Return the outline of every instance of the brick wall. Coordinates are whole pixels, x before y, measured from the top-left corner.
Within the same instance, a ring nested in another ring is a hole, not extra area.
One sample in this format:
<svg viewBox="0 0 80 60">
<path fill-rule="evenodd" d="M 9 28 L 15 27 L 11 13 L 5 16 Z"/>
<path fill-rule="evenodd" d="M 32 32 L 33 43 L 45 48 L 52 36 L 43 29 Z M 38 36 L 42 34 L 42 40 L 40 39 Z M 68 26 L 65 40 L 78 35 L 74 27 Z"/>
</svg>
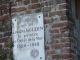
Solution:
<svg viewBox="0 0 80 60">
<path fill-rule="evenodd" d="M 45 47 L 46 51 L 45 52 L 46 56 L 46 60 L 76 60 L 77 56 L 76 55 L 76 48 L 77 50 L 76 46 L 77 46 L 76 40 L 73 33 L 73 26 L 74 26 L 73 24 L 74 22 L 70 14 L 70 4 L 69 0 L 16 0 L 18 1 L 11 0 L 12 4 L 11 2 L 11 12 L 12 16 L 19 14 L 29 14 L 34 13 L 43 12 L 44 16 L 45 32 Z M 9 54 L 11 50 L 10 48 L 9 50 L 11 39 L 11 27 L 9 17 L 9 5 L 8 1 L 7 3 L 2 3 L 4 2 L 0 1 L 0 54 L 5 53 Z"/>
</svg>

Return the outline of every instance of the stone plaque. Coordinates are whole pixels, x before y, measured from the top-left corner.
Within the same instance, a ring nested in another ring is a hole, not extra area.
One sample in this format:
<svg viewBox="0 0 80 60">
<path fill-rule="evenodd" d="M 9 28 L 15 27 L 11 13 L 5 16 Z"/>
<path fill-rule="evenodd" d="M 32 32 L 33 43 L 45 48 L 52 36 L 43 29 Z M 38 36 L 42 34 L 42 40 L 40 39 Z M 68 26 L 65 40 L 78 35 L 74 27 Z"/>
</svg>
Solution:
<svg viewBox="0 0 80 60">
<path fill-rule="evenodd" d="M 25 15 L 21 15 L 17 16 L 19 15 L 12 17 L 12 40 L 14 44 L 13 50 L 13 54 L 14 60 L 45 60 L 45 56 L 44 43 L 44 27 L 43 18 L 43 14 L 41 13 L 38 13 L 34 14 Z"/>
</svg>

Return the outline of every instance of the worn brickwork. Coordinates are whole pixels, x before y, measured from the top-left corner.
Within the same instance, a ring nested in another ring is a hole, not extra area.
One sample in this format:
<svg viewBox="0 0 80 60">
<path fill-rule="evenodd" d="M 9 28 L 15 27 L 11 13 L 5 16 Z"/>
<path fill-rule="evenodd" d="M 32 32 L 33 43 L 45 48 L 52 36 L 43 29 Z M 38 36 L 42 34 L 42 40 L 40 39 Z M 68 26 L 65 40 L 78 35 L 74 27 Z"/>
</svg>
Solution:
<svg viewBox="0 0 80 60">
<path fill-rule="evenodd" d="M 45 32 L 45 50 L 46 60 L 77 60 L 76 51 L 77 47 L 76 49 L 77 43 L 75 37 L 73 33 L 73 26 L 74 26 L 73 24 L 74 22 L 71 16 L 70 15 L 70 4 L 69 0 L 16 0 L 18 1 L 11 0 L 12 4 L 11 2 L 11 12 L 12 16 L 19 14 L 29 14 L 34 13 L 43 12 L 44 16 Z M 11 27 L 9 17 L 9 3 L 2 3 L 2 1 L 0 1 L 0 54 L 4 52 L 4 53 L 7 52 L 5 53 L 10 53 L 9 46 L 11 39 Z"/>
<path fill-rule="evenodd" d="M 9 48 L 10 47 L 10 42 L 11 42 L 11 25 L 10 25 L 9 14 L 8 13 L 9 11 L 7 12 L 7 14 L 4 13 L 5 10 L 9 9 L 9 0 L 0 0 L 0 60 L 3 60 L 3 58 L 5 58 L 6 56 L 10 54 L 10 48 Z M 4 57 L 2 58 L 2 57 Z M 6 55 L 7 54 L 7 55 Z M 5 55 L 6 55 L 6 56 Z"/>
</svg>

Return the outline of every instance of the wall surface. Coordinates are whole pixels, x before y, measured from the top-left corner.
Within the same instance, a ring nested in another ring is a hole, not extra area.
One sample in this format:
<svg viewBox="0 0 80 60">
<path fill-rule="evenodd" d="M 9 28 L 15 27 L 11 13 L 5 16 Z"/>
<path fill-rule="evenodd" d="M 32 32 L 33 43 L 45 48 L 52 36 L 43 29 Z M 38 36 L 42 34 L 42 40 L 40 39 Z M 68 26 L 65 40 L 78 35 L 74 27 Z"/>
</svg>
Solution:
<svg viewBox="0 0 80 60">
<path fill-rule="evenodd" d="M 69 0 L 22 0 L 14 1 L 12 0 L 11 7 L 11 14 L 12 16 L 16 15 L 20 15 L 29 14 L 43 12 L 44 16 L 45 32 L 45 50 L 46 60 L 77 60 L 76 51 L 77 48 L 76 47 L 77 45 L 75 37 L 73 31 L 73 26 L 74 26 L 73 24 L 74 22 L 71 16 L 70 15 L 70 4 Z M 7 58 L 9 58 L 9 55 L 12 51 L 11 47 L 10 49 L 11 37 L 11 28 L 9 16 L 9 3 L 2 3 L 1 1 L 0 10 L 0 56 L 1 54 L 0 58 L 3 54 L 3 53 L 7 53 Z"/>
</svg>

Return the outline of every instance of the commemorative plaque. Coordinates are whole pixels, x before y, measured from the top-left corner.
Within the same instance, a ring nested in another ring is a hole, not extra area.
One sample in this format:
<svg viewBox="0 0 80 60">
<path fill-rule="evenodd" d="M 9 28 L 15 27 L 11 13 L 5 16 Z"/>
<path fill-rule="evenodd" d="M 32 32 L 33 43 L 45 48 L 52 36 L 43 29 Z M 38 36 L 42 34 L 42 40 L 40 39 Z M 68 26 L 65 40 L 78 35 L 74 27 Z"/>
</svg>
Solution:
<svg viewBox="0 0 80 60">
<path fill-rule="evenodd" d="M 37 13 L 33 14 L 25 15 L 13 16 L 12 19 L 12 40 L 14 44 L 13 50 L 13 54 L 14 60 L 45 60 L 45 56 L 44 43 L 44 27 L 43 18 L 43 14 L 41 13 Z"/>
</svg>

